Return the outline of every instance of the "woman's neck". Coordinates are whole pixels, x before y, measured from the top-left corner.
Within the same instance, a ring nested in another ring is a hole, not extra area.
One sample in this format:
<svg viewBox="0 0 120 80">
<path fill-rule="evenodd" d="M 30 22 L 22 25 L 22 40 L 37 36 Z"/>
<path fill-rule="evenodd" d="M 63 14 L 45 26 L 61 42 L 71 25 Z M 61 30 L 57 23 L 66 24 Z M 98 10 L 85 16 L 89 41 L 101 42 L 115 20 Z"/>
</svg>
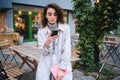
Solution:
<svg viewBox="0 0 120 80">
<path fill-rule="evenodd" d="M 50 30 L 54 30 L 58 29 L 58 24 L 56 23 L 52 24 L 48 23 L 48 27 Z"/>
</svg>

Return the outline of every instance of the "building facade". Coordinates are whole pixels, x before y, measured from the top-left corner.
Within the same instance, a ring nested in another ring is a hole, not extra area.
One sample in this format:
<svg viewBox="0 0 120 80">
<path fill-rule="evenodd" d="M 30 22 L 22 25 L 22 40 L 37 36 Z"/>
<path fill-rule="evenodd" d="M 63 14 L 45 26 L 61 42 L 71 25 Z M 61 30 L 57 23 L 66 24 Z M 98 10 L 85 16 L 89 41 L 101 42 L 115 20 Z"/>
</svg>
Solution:
<svg viewBox="0 0 120 80">
<path fill-rule="evenodd" d="M 71 31 L 71 36 L 74 32 L 75 34 L 75 27 L 74 23 L 75 19 L 74 21 L 72 14 L 73 6 L 71 2 L 71 0 L 64 0 L 66 1 L 62 0 L 21 0 L 23 1 L 19 0 L 0 0 L 0 14 L 3 14 L 4 17 L 2 21 L 3 21 L 4 24 L 9 27 L 14 29 L 15 32 L 17 32 L 21 33 L 19 34 L 24 36 L 24 41 L 32 41 L 36 40 L 36 37 L 38 28 L 41 24 L 41 17 L 43 13 L 43 10 L 46 5 L 50 3 L 56 3 L 60 6 L 61 6 L 64 12 L 64 17 L 67 24 L 69 24 Z"/>
</svg>

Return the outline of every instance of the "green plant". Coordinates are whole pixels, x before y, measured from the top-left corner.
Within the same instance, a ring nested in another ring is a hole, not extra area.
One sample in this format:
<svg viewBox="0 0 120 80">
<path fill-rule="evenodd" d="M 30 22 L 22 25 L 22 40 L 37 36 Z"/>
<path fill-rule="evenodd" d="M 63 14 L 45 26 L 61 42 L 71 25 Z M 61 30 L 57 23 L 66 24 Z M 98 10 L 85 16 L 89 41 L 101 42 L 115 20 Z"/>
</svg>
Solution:
<svg viewBox="0 0 120 80">
<path fill-rule="evenodd" d="M 80 56 L 81 60 L 76 64 L 81 65 L 83 66 L 85 70 L 93 70 L 97 68 L 99 68 L 99 55 L 100 49 L 99 45 L 101 44 L 103 39 L 106 34 L 113 30 L 117 28 L 117 27 L 120 23 L 120 2 L 117 0 L 99 0 L 99 2 L 95 2 L 93 5 L 93 0 L 73 0 L 74 10 L 74 18 L 76 18 L 76 23 L 77 31 L 80 35 L 79 36 L 79 42 L 77 46 L 77 47 L 80 51 Z"/>
</svg>

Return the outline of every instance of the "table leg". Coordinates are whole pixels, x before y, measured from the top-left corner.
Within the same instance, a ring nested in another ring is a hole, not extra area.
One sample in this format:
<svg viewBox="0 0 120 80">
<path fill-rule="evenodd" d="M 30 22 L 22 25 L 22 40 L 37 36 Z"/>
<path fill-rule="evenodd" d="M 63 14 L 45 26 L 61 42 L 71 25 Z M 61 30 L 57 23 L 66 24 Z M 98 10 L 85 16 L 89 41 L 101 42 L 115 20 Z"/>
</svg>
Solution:
<svg viewBox="0 0 120 80">
<path fill-rule="evenodd" d="M 96 80 L 99 80 L 99 77 L 102 71 L 102 70 L 104 67 L 106 63 L 103 63 L 101 68 L 100 69 L 98 74 L 96 78 Z"/>
<path fill-rule="evenodd" d="M 18 52 L 14 51 L 23 61 L 21 65 L 20 66 L 21 69 L 23 67 L 25 63 L 34 71 L 36 70 L 37 66 L 37 62 L 33 60 L 33 61 L 29 59 L 28 60 L 28 56 L 24 57 L 19 54 Z M 34 66 L 34 67 L 30 64 L 31 62 Z"/>
<path fill-rule="evenodd" d="M 34 62 L 35 70 L 36 71 L 37 71 L 37 67 L 38 63 L 37 64 L 36 60 L 32 61 Z"/>
</svg>

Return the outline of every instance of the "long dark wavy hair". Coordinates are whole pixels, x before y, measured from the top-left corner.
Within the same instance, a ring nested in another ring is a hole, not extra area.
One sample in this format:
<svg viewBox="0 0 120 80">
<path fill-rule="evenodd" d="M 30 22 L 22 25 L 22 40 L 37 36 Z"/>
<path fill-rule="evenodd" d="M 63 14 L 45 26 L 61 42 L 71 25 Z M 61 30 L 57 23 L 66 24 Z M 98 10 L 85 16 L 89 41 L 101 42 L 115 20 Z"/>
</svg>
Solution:
<svg viewBox="0 0 120 80">
<path fill-rule="evenodd" d="M 44 9 L 44 12 L 42 18 L 42 27 L 45 27 L 46 26 L 48 21 L 46 17 L 47 12 L 48 8 L 53 8 L 56 12 L 58 19 L 57 17 L 57 22 L 64 24 L 65 23 L 64 18 L 63 12 L 61 7 L 54 3 L 50 3 L 52 4 L 48 4 Z"/>
</svg>

